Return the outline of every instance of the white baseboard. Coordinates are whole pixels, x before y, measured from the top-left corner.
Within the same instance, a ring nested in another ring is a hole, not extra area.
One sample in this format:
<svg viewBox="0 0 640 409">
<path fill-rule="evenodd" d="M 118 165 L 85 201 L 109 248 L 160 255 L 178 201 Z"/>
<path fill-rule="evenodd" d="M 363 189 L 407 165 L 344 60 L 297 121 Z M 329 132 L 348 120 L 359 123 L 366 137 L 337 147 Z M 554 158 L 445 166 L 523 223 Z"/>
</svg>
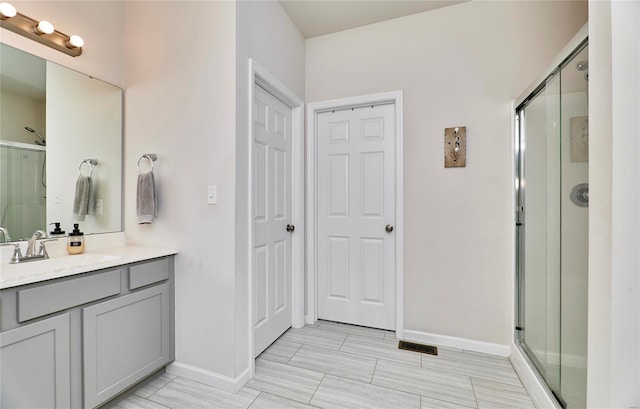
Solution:
<svg viewBox="0 0 640 409">
<path fill-rule="evenodd" d="M 560 409 L 560 407 L 547 391 L 546 389 L 526 360 L 521 351 L 512 343 L 510 360 L 523 385 L 529 394 L 536 408 L 543 409 Z"/>
<path fill-rule="evenodd" d="M 476 352 L 494 355 L 504 357 L 509 357 L 512 348 L 508 345 L 478 341 L 469 339 L 429 333 L 418 331 L 404 329 L 404 340 L 422 343 L 433 344 L 437 346 L 456 348 Z"/>
<path fill-rule="evenodd" d="M 250 380 L 251 376 L 250 368 L 245 369 L 241 374 L 234 378 L 223 375 L 197 367 L 177 362 L 174 362 L 165 368 L 167 372 L 174 375 L 186 378 L 233 393 L 237 392 Z"/>
</svg>

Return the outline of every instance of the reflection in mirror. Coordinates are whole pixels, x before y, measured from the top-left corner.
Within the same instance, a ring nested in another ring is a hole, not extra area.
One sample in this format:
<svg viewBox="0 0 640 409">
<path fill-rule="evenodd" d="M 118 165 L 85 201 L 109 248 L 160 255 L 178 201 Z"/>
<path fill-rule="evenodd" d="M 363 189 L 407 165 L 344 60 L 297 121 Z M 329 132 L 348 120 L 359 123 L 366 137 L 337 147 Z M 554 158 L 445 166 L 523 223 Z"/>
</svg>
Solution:
<svg viewBox="0 0 640 409">
<path fill-rule="evenodd" d="M 0 226 L 6 229 L 13 240 L 20 240 L 31 236 L 36 229 L 51 231 L 48 224 L 60 221 L 64 230 L 70 231 L 74 222 L 79 222 L 81 230 L 88 234 L 122 231 L 122 89 L 0 43 Z M 86 159 L 96 159 L 98 164 L 92 167 L 90 197 L 88 213 L 83 221 L 76 221 L 73 216 L 76 182 L 80 173 L 89 177 L 89 167 L 79 165 Z"/>
</svg>

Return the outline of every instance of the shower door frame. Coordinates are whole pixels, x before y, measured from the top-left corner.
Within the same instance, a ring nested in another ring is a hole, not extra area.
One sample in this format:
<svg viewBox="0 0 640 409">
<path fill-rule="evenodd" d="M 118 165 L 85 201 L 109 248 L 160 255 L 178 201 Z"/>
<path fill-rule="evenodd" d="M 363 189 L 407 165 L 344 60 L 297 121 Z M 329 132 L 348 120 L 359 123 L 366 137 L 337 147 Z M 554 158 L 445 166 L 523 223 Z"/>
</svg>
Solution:
<svg viewBox="0 0 640 409">
<path fill-rule="evenodd" d="M 552 405 L 557 408 L 566 408 L 566 402 L 551 389 L 533 361 L 524 344 L 522 331 L 525 324 L 524 319 L 524 281 L 525 269 L 524 262 L 525 258 L 520 255 L 525 253 L 525 229 L 524 225 L 526 188 L 524 170 L 526 158 L 525 130 L 524 129 L 525 119 L 522 114 L 525 107 L 545 90 L 548 82 L 555 76 L 579 53 L 589 44 L 587 24 L 582 28 L 563 49 L 554 60 L 547 70 L 514 102 L 512 109 L 513 117 L 514 143 L 513 147 L 514 157 L 513 167 L 514 171 L 514 208 L 513 220 L 514 224 L 514 252 L 513 256 L 514 266 L 514 323 L 512 359 L 524 361 L 529 368 L 525 373 L 523 367 L 519 372 L 518 363 L 514 362 L 517 371 L 523 379 L 523 383 L 536 399 L 538 406 L 548 406 Z M 535 392 L 529 389 L 535 388 Z"/>
</svg>

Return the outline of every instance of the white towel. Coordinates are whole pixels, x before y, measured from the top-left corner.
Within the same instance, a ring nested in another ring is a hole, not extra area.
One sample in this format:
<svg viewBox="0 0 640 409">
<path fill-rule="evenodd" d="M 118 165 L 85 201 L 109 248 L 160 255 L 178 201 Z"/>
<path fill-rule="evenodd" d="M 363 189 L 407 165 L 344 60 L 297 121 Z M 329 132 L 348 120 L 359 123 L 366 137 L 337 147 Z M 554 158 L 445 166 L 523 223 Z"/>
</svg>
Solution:
<svg viewBox="0 0 640 409">
<path fill-rule="evenodd" d="M 138 175 L 137 186 L 137 214 L 138 224 L 151 224 L 154 217 L 157 217 L 157 198 L 155 190 L 155 184 L 153 172 L 149 172 L 147 173 L 142 173 Z"/>
<path fill-rule="evenodd" d="M 88 214 L 91 207 L 91 195 L 92 181 L 90 176 L 79 175 L 77 180 L 73 205 L 73 219 L 76 221 L 84 221 L 87 214 Z"/>
</svg>

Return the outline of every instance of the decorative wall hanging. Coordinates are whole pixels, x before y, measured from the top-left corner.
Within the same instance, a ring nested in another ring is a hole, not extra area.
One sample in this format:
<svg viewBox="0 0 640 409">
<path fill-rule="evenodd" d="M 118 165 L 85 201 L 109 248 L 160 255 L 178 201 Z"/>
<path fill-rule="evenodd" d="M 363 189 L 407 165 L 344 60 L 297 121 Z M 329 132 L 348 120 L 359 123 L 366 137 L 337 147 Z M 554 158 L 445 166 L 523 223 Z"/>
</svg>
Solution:
<svg viewBox="0 0 640 409">
<path fill-rule="evenodd" d="M 570 152 L 571 162 L 588 162 L 589 141 L 588 116 L 583 116 L 581 117 L 576 117 L 570 118 L 570 142 L 571 150 Z"/>
<path fill-rule="evenodd" d="M 466 127 L 454 127 L 452 128 L 445 128 L 444 139 L 444 154 L 445 168 L 456 167 L 466 167 Z"/>
</svg>

